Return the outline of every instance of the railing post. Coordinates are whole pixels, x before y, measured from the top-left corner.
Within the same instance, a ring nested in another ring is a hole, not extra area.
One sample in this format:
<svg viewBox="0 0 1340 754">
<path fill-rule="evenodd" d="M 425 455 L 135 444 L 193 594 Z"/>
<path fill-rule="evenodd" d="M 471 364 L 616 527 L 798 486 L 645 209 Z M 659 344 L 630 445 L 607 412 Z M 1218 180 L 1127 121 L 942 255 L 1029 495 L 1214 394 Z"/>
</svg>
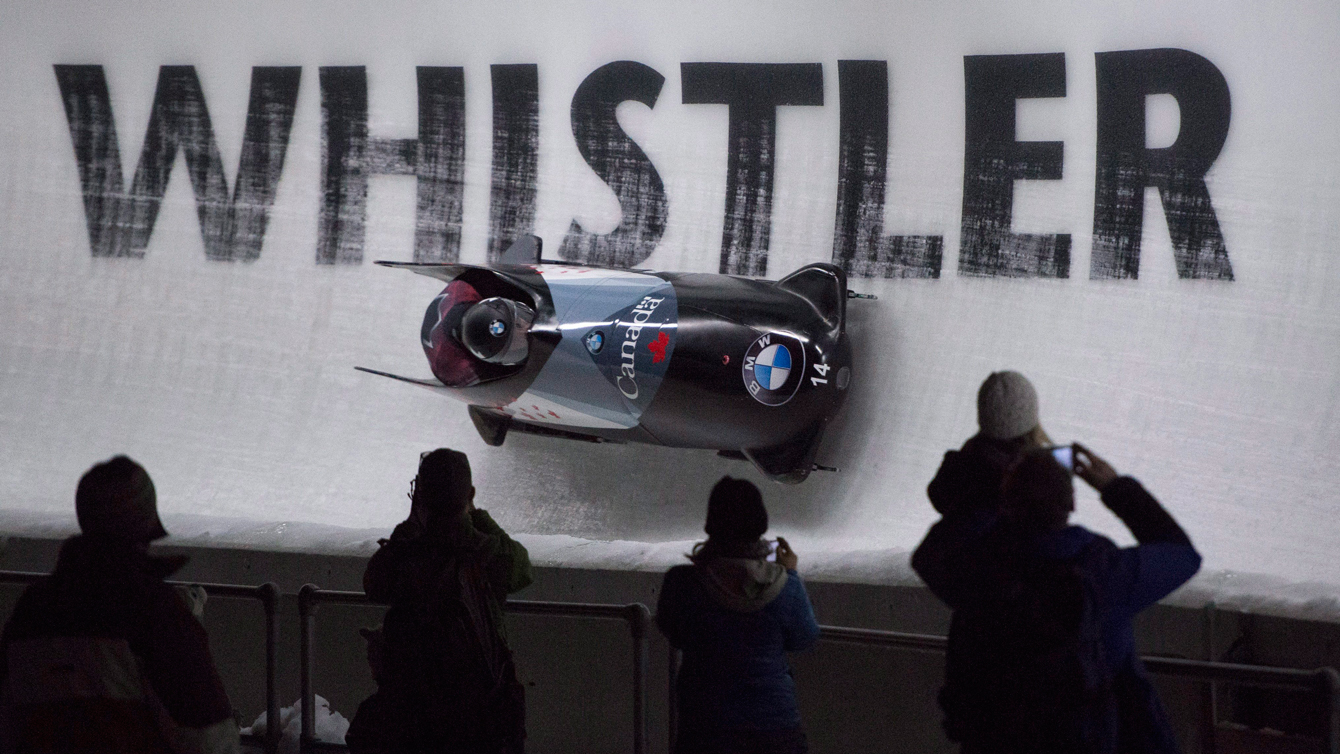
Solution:
<svg viewBox="0 0 1340 754">
<path fill-rule="evenodd" d="M 645 754 L 647 738 L 646 703 L 646 679 L 648 666 L 647 649 L 647 629 L 650 618 L 649 609 L 639 602 L 625 606 L 626 616 L 633 639 L 634 660 L 633 667 L 633 754 Z"/>
<path fill-rule="evenodd" d="M 668 753 L 673 754 L 677 742 L 678 720 L 678 708 L 677 679 L 682 658 L 682 652 L 670 644 L 668 654 L 668 703 L 667 707 L 668 737 Z"/>
<path fill-rule="evenodd" d="M 257 588 L 265 614 L 266 638 L 265 654 L 266 660 L 266 717 L 267 721 L 264 748 L 267 754 L 273 754 L 277 752 L 282 732 L 279 727 L 280 707 L 278 684 L 279 625 L 278 617 L 280 590 L 274 582 L 268 582 Z"/>
<path fill-rule="evenodd" d="M 1204 754 L 1217 754 L 1218 702 L 1219 685 L 1212 679 L 1206 683 L 1205 707 L 1205 724 L 1201 727 L 1204 738 L 1203 750 Z M 1209 601 L 1204 608 L 1206 631 L 1206 662 L 1216 662 L 1217 607 L 1215 601 Z"/>
<path fill-rule="evenodd" d="M 316 595 L 320 590 L 316 585 L 308 583 L 299 590 L 298 602 L 301 627 L 300 640 L 300 658 L 301 714 L 299 752 L 303 751 L 315 738 L 315 696 L 313 684 L 315 628 Z"/>
<path fill-rule="evenodd" d="M 1340 674 L 1334 667 L 1324 667 L 1317 670 L 1319 685 L 1326 708 L 1325 750 L 1330 754 L 1340 754 Z"/>
</svg>

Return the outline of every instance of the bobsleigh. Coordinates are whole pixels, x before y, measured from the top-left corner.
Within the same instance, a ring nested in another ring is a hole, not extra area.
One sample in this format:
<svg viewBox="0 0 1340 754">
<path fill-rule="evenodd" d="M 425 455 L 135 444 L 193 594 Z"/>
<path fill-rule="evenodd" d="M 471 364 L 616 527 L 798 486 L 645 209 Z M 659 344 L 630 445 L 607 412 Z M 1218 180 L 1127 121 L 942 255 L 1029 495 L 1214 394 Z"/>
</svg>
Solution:
<svg viewBox="0 0 1340 754">
<path fill-rule="evenodd" d="M 714 449 L 724 456 L 749 460 L 770 479 L 787 483 L 802 482 L 812 470 L 825 427 L 842 405 L 851 384 L 851 348 L 844 328 L 848 293 L 845 273 L 833 264 L 810 264 L 775 282 L 725 275 L 606 268 L 541 260 L 541 239 L 530 235 L 515 242 L 494 266 L 383 262 L 377 264 L 434 277 L 448 284 L 427 308 L 419 337 L 435 380 L 417 379 L 359 367 L 363 371 L 429 387 L 467 403 L 471 419 L 487 445 L 500 446 L 510 431 L 597 442 L 634 442 L 684 448 Z"/>
</svg>

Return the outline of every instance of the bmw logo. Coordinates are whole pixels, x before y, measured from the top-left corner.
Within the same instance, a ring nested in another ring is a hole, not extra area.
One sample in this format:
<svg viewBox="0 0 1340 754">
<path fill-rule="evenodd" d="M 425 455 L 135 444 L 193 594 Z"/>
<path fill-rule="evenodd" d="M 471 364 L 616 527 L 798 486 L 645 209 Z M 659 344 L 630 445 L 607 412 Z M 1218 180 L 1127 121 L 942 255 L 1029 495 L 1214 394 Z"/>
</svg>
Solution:
<svg viewBox="0 0 1340 754">
<path fill-rule="evenodd" d="M 588 351 L 593 355 L 600 353 L 604 344 L 604 335 L 602 331 L 598 330 L 593 330 L 583 337 L 583 342 Z"/>
<path fill-rule="evenodd" d="M 495 337 L 501 337 L 506 333 L 507 327 L 503 321 L 495 319 L 489 325 L 489 333 Z"/>
<path fill-rule="evenodd" d="M 796 337 L 773 331 L 757 339 L 746 352 L 742 368 L 743 381 L 750 394 L 761 403 L 771 406 L 777 406 L 787 403 L 795 394 L 803 377 L 805 366 L 805 353 L 803 345 Z"/>
</svg>

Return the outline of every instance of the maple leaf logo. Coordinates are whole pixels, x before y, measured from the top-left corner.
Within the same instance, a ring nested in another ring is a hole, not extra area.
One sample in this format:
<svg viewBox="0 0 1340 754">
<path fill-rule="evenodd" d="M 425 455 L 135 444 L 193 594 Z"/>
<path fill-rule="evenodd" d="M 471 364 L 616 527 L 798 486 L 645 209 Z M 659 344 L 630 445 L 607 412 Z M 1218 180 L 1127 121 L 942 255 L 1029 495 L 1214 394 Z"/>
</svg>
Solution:
<svg viewBox="0 0 1340 754">
<path fill-rule="evenodd" d="M 648 350 L 653 354 L 652 363 L 661 363 L 666 357 L 665 350 L 669 343 L 669 339 L 665 332 L 661 331 L 656 339 L 648 344 Z"/>
</svg>

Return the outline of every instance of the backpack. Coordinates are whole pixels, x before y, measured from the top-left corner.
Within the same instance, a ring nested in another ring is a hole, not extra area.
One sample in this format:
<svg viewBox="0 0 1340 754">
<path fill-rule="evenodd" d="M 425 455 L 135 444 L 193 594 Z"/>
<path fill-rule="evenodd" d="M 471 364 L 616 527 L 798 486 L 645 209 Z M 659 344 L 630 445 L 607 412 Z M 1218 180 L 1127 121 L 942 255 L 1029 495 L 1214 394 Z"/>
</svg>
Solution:
<svg viewBox="0 0 1340 754">
<path fill-rule="evenodd" d="M 1063 561 L 1042 557 L 1016 538 L 999 534 L 983 542 L 982 587 L 970 608 L 957 611 L 951 629 L 946 668 L 946 682 L 938 700 L 946 713 L 944 727 L 950 739 L 1002 752 L 1085 754 L 1103 750 L 1101 719 L 1115 709 L 1113 673 L 1104 660 L 1102 639 L 1103 617 L 1096 581 L 1080 566 L 1102 542 L 1094 541 L 1073 560 Z"/>
<path fill-rule="evenodd" d="M 510 754 L 522 751 L 524 739 L 524 691 L 517 679 L 512 656 L 500 634 L 490 603 L 494 597 L 481 554 L 470 553 L 443 557 L 433 570 L 439 575 L 422 600 L 391 606 L 384 619 L 386 684 L 383 689 L 393 707 L 404 711 L 404 726 L 399 733 L 409 740 L 405 748 L 412 751 L 465 752 L 472 754 Z"/>
</svg>

